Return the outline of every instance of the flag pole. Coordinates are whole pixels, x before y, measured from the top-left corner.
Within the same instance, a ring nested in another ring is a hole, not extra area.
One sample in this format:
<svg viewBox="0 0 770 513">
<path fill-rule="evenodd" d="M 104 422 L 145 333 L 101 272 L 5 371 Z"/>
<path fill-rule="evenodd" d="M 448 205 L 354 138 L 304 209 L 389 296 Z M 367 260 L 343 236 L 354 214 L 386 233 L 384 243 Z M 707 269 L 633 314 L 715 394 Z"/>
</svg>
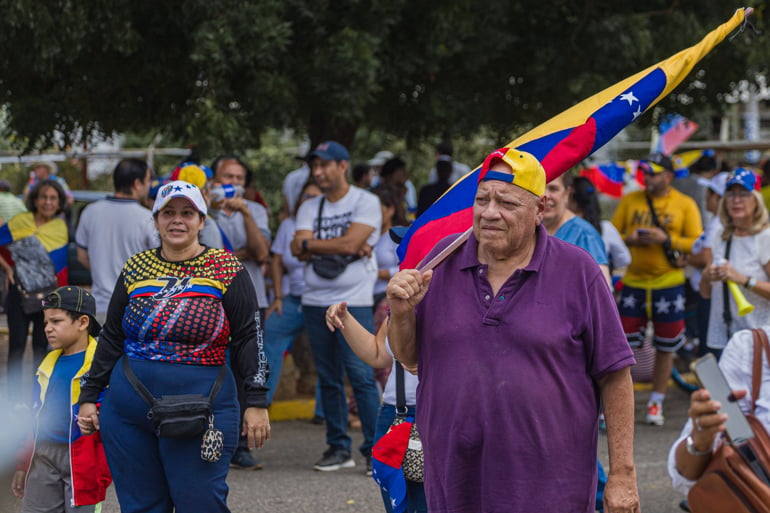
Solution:
<svg viewBox="0 0 770 513">
<path fill-rule="evenodd" d="M 459 236 L 440 252 L 429 261 L 423 265 L 423 263 L 418 264 L 417 269 L 418 271 L 422 272 L 430 270 L 434 268 L 442 262 L 456 250 L 465 242 L 467 241 L 474 228 L 472 226 L 465 231 L 459 234 Z"/>
</svg>

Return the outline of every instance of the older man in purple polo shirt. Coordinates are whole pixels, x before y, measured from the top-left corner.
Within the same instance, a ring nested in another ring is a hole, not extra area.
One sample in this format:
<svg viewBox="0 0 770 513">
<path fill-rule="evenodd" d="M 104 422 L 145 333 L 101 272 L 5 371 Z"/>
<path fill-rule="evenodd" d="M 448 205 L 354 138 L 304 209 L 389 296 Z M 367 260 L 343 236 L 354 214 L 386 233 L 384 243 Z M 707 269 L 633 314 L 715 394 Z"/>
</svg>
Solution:
<svg viewBox="0 0 770 513">
<path fill-rule="evenodd" d="M 599 405 L 604 404 L 611 467 L 605 493 L 605 512 L 639 512 L 639 501 L 633 457 L 634 399 L 629 367 L 634 363 L 612 295 L 597 265 L 586 251 L 547 235 L 543 225 L 545 171 L 531 154 L 505 147 L 490 154 L 483 164 L 473 210 L 473 233 L 461 247 L 432 271 L 403 270 L 395 275 L 386 288 L 391 310 L 389 340 L 395 355 L 409 370 L 419 369 L 417 421 L 425 448 L 425 489 L 431 513 L 564 511 L 585 513 L 594 512 Z M 454 239 L 450 236 L 436 246 L 426 262 Z"/>
</svg>

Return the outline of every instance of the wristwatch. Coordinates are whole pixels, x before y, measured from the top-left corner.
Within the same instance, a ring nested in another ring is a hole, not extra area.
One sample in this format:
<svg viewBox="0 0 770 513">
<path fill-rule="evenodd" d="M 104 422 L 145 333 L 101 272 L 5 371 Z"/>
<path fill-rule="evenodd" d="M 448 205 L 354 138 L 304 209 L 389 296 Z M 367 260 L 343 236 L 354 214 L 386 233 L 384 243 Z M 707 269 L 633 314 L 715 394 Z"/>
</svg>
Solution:
<svg viewBox="0 0 770 513">
<path fill-rule="evenodd" d="M 749 277 L 746 282 L 745 281 L 744 287 L 750 290 L 753 290 L 756 285 L 756 279 L 752 277 Z"/>
<path fill-rule="evenodd" d="M 712 451 L 710 447 L 708 450 L 702 451 L 698 450 L 695 446 L 695 443 L 692 435 L 688 435 L 685 442 L 685 446 L 688 453 L 694 456 L 702 456 L 711 455 Z"/>
</svg>

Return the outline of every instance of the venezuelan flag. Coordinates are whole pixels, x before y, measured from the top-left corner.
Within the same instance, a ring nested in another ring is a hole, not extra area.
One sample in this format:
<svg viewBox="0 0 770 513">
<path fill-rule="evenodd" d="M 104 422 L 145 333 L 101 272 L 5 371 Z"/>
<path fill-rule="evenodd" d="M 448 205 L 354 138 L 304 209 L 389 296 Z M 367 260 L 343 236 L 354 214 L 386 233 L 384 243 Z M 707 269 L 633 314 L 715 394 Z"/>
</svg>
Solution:
<svg viewBox="0 0 770 513">
<path fill-rule="evenodd" d="M 603 193 L 615 198 L 619 198 L 623 196 L 624 177 L 626 173 L 625 167 L 613 162 L 608 162 L 580 170 L 580 175 L 589 179 L 594 185 L 599 192 Z"/>
<path fill-rule="evenodd" d="M 68 232 L 66 224 L 61 218 L 56 218 L 38 227 L 35 222 L 33 213 L 28 212 L 16 215 L 5 224 L 0 227 L 0 245 L 4 246 L 30 236 L 36 236 L 40 241 L 52 260 L 57 276 L 59 286 L 68 285 Z"/>
<path fill-rule="evenodd" d="M 403 513 L 407 512 L 406 487 L 406 481 L 401 467 L 409 441 L 410 433 L 414 418 L 410 416 L 406 418 L 404 422 L 390 427 L 387 433 L 381 437 L 372 450 L 372 476 L 375 481 L 389 496 L 393 513 Z"/>
<path fill-rule="evenodd" d="M 698 130 L 698 124 L 689 120 L 683 116 L 676 114 L 667 116 L 661 124 L 658 130 L 660 134 L 657 147 L 657 151 L 670 156 L 679 146 L 693 135 Z"/>
<path fill-rule="evenodd" d="M 542 163 L 549 181 L 576 165 L 605 144 L 624 128 L 669 94 L 688 75 L 695 65 L 745 20 L 746 10 L 738 8 L 732 18 L 705 36 L 699 43 L 612 86 L 554 117 L 506 145 L 531 153 Z M 414 268 L 439 240 L 448 235 L 466 231 L 472 224 L 472 206 L 474 202 L 479 166 L 447 190 L 442 197 L 416 220 L 407 232 L 398 248 L 402 268 Z"/>
</svg>

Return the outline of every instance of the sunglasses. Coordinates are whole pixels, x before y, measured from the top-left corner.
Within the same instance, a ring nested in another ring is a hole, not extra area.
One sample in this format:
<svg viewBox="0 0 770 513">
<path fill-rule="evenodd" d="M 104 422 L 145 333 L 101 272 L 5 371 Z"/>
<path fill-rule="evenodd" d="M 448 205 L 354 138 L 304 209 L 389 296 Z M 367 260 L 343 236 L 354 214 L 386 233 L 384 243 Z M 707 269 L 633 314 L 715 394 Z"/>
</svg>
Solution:
<svg viewBox="0 0 770 513">
<path fill-rule="evenodd" d="M 752 196 L 752 192 L 744 189 L 736 189 L 727 191 L 724 196 L 725 198 L 740 199 L 745 199 Z"/>
</svg>

